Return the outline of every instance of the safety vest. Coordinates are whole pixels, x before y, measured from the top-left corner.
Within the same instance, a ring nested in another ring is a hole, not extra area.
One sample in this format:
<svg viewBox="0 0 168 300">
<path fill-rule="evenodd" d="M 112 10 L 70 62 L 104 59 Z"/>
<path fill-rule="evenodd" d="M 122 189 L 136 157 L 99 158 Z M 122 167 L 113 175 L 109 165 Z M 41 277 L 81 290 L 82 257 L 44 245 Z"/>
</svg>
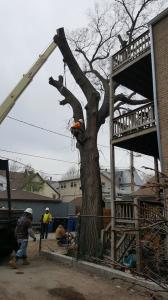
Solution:
<svg viewBox="0 0 168 300">
<path fill-rule="evenodd" d="M 77 128 L 77 129 L 81 128 L 81 124 L 78 120 L 78 122 L 72 124 L 71 128 Z"/>
<path fill-rule="evenodd" d="M 47 223 L 47 224 L 51 222 L 52 218 L 51 214 L 49 213 L 46 214 L 46 212 L 43 216 L 43 223 Z"/>
</svg>

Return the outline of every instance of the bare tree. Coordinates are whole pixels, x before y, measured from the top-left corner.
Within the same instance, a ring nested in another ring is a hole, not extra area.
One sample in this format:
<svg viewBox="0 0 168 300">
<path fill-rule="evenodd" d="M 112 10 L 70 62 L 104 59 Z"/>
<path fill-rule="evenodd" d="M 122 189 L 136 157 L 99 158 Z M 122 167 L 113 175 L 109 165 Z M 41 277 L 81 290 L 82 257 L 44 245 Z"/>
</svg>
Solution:
<svg viewBox="0 0 168 300">
<path fill-rule="evenodd" d="M 112 2 L 113 5 L 104 4 L 102 8 L 96 4 L 94 14 L 89 13 L 89 23 L 87 28 L 81 29 L 71 33 L 69 40 L 79 59 L 82 58 L 83 65 L 80 67 L 68 44 L 63 28 L 57 30 L 54 40 L 57 44 L 63 56 L 64 63 L 66 63 L 72 75 L 82 91 L 86 99 L 86 103 L 85 110 L 86 118 L 80 129 L 73 133 L 77 141 L 76 146 L 80 153 L 81 164 L 80 169 L 82 196 L 83 198 L 81 216 L 82 214 L 81 223 L 80 248 L 80 254 L 96 256 L 99 242 L 101 224 L 96 217 L 102 215 L 102 193 L 100 176 L 99 157 L 99 152 L 97 146 L 97 138 L 100 127 L 104 124 L 106 119 L 109 115 L 109 67 L 108 58 L 114 51 L 118 40 L 117 35 L 122 32 L 121 20 L 118 20 L 119 15 L 118 11 L 119 7 L 123 10 L 123 18 L 128 19 L 129 17 L 132 21 L 130 28 L 130 39 L 133 38 L 135 29 L 137 29 L 138 20 L 142 15 L 147 6 L 149 7 L 155 1 L 149 0 L 140 1 L 142 2 L 134 21 L 132 20 L 128 9 L 126 3 L 134 3 L 136 8 L 137 0 L 131 1 L 117 0 Z M 67 87 L 63 85 L 63 77 L 60 75 L 56 81 L 51 76 L 48 83 L 55 87 L 64 98 L 59 105 L 65 105 L 69 104 L 72 108 L 74 120 L 84 119 L 84 112 L 81 104 L 81 100 L 72 93 Z M 126 103 L 132 105 L 145 104 L 153 99 L 140 99 L 136 100 L 133 98 L 134 93 L 128 96 L 122 93 L 117 93 L 118 84 L 114 83 L 116 109 Z M 118 1 L 118 8 L 116 9 L 114 5 Z"/>
<path fill-rule="evenodd" d="M 78 177 L 79 177 L 79 172 L 76 167 L 72 166 L 73 167 L 70 167 L 68 171 L 63 175 L 61 179 L 63 180 L 68 179 L 72 179 Z"/>
<path fill-rule="evenodd" d="M 133 1 L 127 0 L 115 0 L 116 10 L 118 11 L 118 15 L 121 23 L 123 26 L 124 30 L 123 34 L 124 38 L 129 43 L 138 35 L 143 31 L 148 28 L 148 23 L 150 19 L 151 19 L 153 15 L 156 15 L 156 11 L 157 12 L 162 9 L 163 10 L 166 5 L 167 5 L 165 0 L 131 0 Z M 120 42 L 123 43 L 123 39 L 119 35 Z"/>
</svg>

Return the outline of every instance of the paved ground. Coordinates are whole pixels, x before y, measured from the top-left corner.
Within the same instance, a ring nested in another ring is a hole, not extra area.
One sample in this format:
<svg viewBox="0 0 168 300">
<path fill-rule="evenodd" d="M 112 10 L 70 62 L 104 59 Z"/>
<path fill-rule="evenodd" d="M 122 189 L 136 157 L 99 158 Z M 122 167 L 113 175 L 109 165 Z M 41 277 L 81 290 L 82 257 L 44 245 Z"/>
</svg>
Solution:
<svg viewBox="0 0 168 300">
<path fill-rule="evenodd" d="M 31 264 L 28 266 L 24 266 L 20 264 L 17 270 L 10 269 L 5 261 L 0 266 L 0 300 L 47 300 L 51 299 L 62 300 L 133 300 L 150 300 L 156 298 L 151 298 L 150 293 L 134 285 L 117 279 L 112 281 L 103 279 L 84 272 L 79 272 L 67 266 L 50 261 L 43 257 L 39 257 L 38 252 L 38 242 L 29 242 L 29 256 Z M 56 241 L 45 241 L 44 244 L 50 244 Z"/>
</svg>

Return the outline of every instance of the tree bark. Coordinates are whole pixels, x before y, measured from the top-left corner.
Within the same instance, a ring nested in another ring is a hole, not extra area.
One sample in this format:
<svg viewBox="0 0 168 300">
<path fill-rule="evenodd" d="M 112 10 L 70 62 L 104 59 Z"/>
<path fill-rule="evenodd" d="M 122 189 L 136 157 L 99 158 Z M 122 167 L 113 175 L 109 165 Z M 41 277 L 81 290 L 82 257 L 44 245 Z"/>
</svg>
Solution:
<svg viewBox="0 0 168 300">
<path fill-rule="evenodd" d="M 80 256 L 98 256 L 99 247 L 99 243 L 101 224 L 102 218 L 99 216 L 102 216 L 102 193 L 100 173 L 99 160 L 99 153 L 95 141 L 95 137 L 90 137 L 82 147 L 79 146 L 80 155 L 81 159 L 81 167 L 80 171 L 81 175 L 82 202 L 81 220 L 80 245 L 79 250 Z"/>
</svg>

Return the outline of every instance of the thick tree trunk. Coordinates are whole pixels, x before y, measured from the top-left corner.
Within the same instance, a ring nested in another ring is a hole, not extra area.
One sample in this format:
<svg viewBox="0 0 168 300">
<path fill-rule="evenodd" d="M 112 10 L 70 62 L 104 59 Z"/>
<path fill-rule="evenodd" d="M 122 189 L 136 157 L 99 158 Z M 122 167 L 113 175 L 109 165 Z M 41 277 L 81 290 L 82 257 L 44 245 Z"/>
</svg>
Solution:
<svg viewBox="0 0 168 300">
<path fill-rule="evenodd" d="M 81 158 L 81 179 L 82 197 L 82 202 L 80 239 L 80 245 L 79 252 L 81 256 L 97 256 L 99 252 L 100 246 L 99 248 L 100 242 L 99 242 L 102 219 L 100 216 L 102 216 L 102 192 L 100 175 L 99 160 L 99 155 L 97 147 L 93 138 L 90 137 L 84 144 L 82 147 L 79 147 Z"/>
</svg>

